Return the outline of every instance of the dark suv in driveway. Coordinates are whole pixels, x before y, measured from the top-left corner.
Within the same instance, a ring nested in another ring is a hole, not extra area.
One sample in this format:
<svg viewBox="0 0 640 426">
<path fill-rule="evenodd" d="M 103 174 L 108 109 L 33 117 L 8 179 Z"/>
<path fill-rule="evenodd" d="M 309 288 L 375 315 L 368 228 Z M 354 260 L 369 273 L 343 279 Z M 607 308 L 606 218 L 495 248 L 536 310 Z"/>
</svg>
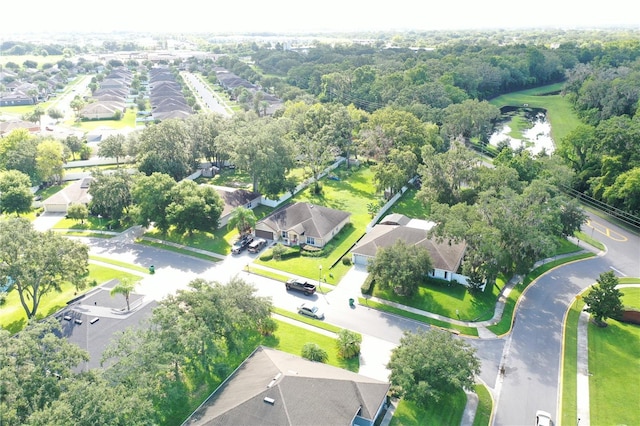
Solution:
<svg viewBox="0 0 640 426">
<path fill-rule="evenodd" d="M 233 254 L 238 254 L 247 249 L 253 240 L 253 236 L 251 235 L 246 235 L 239 237 L 234 243 L 231 250 Z"/>
</svg>

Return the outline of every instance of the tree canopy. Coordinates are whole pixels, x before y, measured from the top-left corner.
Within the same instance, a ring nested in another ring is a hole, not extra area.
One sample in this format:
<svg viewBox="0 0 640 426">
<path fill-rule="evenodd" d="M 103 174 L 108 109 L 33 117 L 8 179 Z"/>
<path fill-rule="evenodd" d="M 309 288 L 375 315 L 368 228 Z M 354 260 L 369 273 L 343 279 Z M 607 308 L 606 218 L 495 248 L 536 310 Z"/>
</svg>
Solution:
<svg viewBox="0 0 640 426">
<path fill-rule="evenodd" d="M 616 287 L 619 283 L 618 277 L 616 277 L 613 271 L 609 271 L 601 273 L 596 283 L 583 298 L 586 305 L 585 311 L 592 314 L 594 322 L 600 326 L 605 328 L 607 319 L 619 317 L 622 313 L 622 305 L 621 298 L 624 294 Z"/>
<path fill-rule="evenodd" d="M 467 343 L 445 331 L 435 330 L 420 330 L 416 332 L 405 332 L 398 347 L 393 350 L 387 366 L 391 371 L 389 379 L 392 385 L 392 390 L 402 397 L 424 407 L 435 404 L 444 396 L 458 390 L 471 389 L 477 376 L 480 372 L 480 362 L 475 354 L 476 350 Z"/>
</svg>

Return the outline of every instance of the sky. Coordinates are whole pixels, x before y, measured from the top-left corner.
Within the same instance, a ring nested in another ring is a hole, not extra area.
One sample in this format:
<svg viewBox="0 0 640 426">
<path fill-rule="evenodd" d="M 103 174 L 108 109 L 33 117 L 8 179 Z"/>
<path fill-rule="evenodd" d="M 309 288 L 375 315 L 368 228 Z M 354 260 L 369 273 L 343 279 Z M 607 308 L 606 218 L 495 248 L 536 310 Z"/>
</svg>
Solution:
<svg viewBox="0 0 640 426">
<path fill-rule="evenodd" d="M 9 35 L 27 32 L 107 32 L 122 31 L 240 33 L 253 32 L 271 32 L 275 33 L 333 31 L 384 31 L 539 28 L 544 27 L 558 28 L 630 26 L 640 30 L 640 16 L 630 4 L 630 0 L 591 1 L 587 0 L 541 0 L 529 1 L 497 0 L 320 0 L 313 1 L 295 0 L 109 0 L 100 2 L 81 0 L 31 0 L 27 2 L 4 0 L 0 6 L 0 33 L 5 40 Z"/>
</svg>

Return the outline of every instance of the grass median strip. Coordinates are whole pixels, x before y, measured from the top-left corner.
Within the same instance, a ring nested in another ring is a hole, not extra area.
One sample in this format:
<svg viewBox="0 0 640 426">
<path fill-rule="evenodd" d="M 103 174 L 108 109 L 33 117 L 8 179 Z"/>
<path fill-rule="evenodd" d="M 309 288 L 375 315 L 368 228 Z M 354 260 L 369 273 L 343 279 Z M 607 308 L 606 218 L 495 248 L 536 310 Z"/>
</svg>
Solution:
<svg viewBox="0 0 640 426">
<path fill-rule="evenodd" d="M 292 312 L 278 307 L 273 307 L 272 312 L 279 315 L 295 320 L 299 322 L 323 329 L 330 332 L 337 333 L 343 328 L 336 326 L 327 323 L 323 321 L 305 317 L 297 313 Z"/>
<path fill-rule="evenodd" d="M 174 252 L 181 254 L 198 258 L 209 261 L 216 262 L 222 260 L 212 255 L 211 256 L 203 253 L 190 250 L 182 248 L 172 246 L 161 243 L 150 241 L 143 239 L 137 239 L 135 243 Z"/>
<path fill-rule="evenodd" d="M 93 260 L 108 264 L 113 265 L 132 270 L 133 271 L 137 271 L 147 273 L 149 272 L 147 268 L 141 266 L 104 257 L 92 255 L 89 255 L 90 260 Z"/>
<path fill-rule="evenodd" d="M 473 327 L 461 326 L 442 321 L 401 309 L 396 307 L 373 301 L 363 298 L 359 298 L 358 300 L 361 305 L 397 315 L 421 322 L 450 331 L 453 330 L 465 335 L 478 337 L 478 333 L 477 329 Z"/>
</svg>

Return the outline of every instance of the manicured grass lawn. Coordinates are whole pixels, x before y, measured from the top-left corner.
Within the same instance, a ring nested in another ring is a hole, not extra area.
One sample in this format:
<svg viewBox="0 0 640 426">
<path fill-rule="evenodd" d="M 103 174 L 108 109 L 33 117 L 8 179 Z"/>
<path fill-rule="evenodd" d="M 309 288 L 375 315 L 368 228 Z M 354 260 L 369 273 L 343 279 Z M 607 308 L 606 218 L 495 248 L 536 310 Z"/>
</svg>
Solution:
<svg viewBox="0 0 640 426">
<path fill-rule="evenodd" d="M 542 108 L 547 110 L 547 117 L 551 124 L 551 135 L 553 139 L 557 143 L 581 123 L 572 108 L 568 100 L 558 94 L 549 95 L 548 93 L 556 92 L 562 89 L 562 83 L 555 84 L 522 91 L 505 94 L 490 100 L 490 103 L 498 107 L 509 106 L 520 107 L 527 103 L 529 108 Z"/>
<path fill-rule="evenodd" d="M 602 328 L 590 322 L 588 334 L 589 350 L 589 371 L 591 375 L 589 379 L 590 406 L 591 424 L 596 425 L 640 425 L 640 406 L 638 397 L 640 390 L 640 326 L 609 319 L 608 327 Z M 640 288 L 623 288 L 623 304 L 640 310 Z"/>
<path fill-rule="evenodd" d="M 90 260 L 94 260 L 105 263 L 129 269 L 133 271 L 143 272 L 144 273 L 149 273 L 148 269 L 141 266 L 104 257 L 92 255 L 90 255 Z"/>
<path fill-rule="evenodd" d="M 484 292 L 471 294 L 464 285 L 456 284 L 447 285 L 436 280 L 427 280 L 427 282 L 419 287 L 417 293 L 410 297 L 399 296 L 390 289 L 383 290 L 374 285 L 373 296 L 425 311 L 451 318 L 466 321 L 482 321 L 492 318 L 499 290 L 496 286 L 487 286 Z"/>
<path fill-rule="evenodd" d="M 330 254 L 325 257 L 306 257 L 302 256 L 278 261 L 274 260 L 264 261 L 258 259 L 254 262 L 311 279 L 318 279 L 320 274 L 320 266 L 322 266 L 322 274 L 328 283 L 336 284 L 348 269 L 339 261 L 364 234 L 371 217 L 367 210 L 367 204 L 376 200 L 376 194 L 373 182 L 373 175 L 369 168 L 365 167 L 348 170 L 341 166 L 333 172 L 341 179 L 337 181 L 326 179 L 322 180 L 323 190 L 320 195 L 314 195 L 309 188 L 296 195 L 292 201 L 296 202 L 301 201 L 336 209 L 351 212 L 351 222 L 352 226 L 346 227 L 330 242 L 334 247 Z M 330 266 L 337 262 L 334 268 Z"/>
<path fill-rule="evenodd" d="M 429 218 L 430 210 L 429 206 L 425 206 L 419 201 L 415 197 L 417 190 L 413 188 L 411 188 L 406 191 L 394 205 L 388 210 L 388 214 L 396 213 L 397 214 L 402 214 L 410 218 L 421 219 L 425 220 Z"/>
<path fill-rule="evenodd" d="M 326 364 L 342 368 L 354 372 L 358 372 L 359 368 L 359 357 L 355 357 L 347 360 L 340 358 L 338 354 L 336 339 L 325 335 L 314 332 L 305 328 L 295 326 L 287 322 L 277 320 L 278 326 L 274 338 L 266 338 L 264 344 L 279 350 L 301 356 L 301 350 L 305 343 L 312 342 L 317 344 L 328 353 L 328 357 Z"/>
<path fill-rule="evenodd" d="M 82 222 L 64 217 L 54 225 L 53 229 L 68 229 L 78 231 L 88 231 L 95 230 L 120 232 L 124 230 L 124 228 L 114 228 L 113 226 L 109 228 L 110 221 L 105 218 L 99 218 L 95 216 L 90 216 Z"/>
<path fill-rule="evenodd" d="M 493 407 L 493 400 L 491 396 L 489 391 L 485 385 L 481 384 L 477 384 L 474 386 L 474 390 L 478 397 L 478 405 L 474 419 L 473 426 L 489 426 L 491 418 L 491 414 Z"/>
<path fill-rule="evenodd" d="M 136 116 L 136 107 L 128 107 L 121 120 L 102 120 L 80 121 L 71 120 L 65 122 L 65 125 L 70 126 L 76 129 L 86 131 L 92 131 L 102 127 L 108 127 L 114 129 L 135 128 L 136 124 L 135 120 Z"/>
<path fill-rule="evenodd" d="M 462 389 L 452 394 L 443 397 L 437 404 L 433 404 L 427 408 L 422 408 L 411 402 L 404 400 L 400 400 L 393 417 L 390 422 L 390 426 L 426 425 L 451 426 L 459 426 L 461 422 L 466 402 L 466 396 Z"/>
<path fill-rule="evenodd" d="M 514 312 L 517 302 L 525 288 L 538 277 L 553 268 L 562 264 L 578 260 L 586 259 L 595 256 L 591 253 L 586 253 L 555 260 L 544 264 L 530 272 L 523 280 L 522 284 L 515 286 L 508 295 L 501 320 L 495 325 L 486 327 L 498 336 L 504 335 L 510 330 Z"/>
<path fill-rule="evenodd" d="M 460 334 L 471 336 L 478 336 L 477 328 L 473 327 L 460 326 L 436 319 L 411 312 L 407 310 L 366 299 L 366 298 L 361 297 L 357 299 L 359 304 L 365 306 L 385 312 L 408 318 L 447 330 L 452 330 Z"/>
<path fill-rule="evenodd" d="M 561 424 L 577 424 L 577 332 L 576 334 L 580 313 L 585 305 L 582 299 L 576 299 L 571 305 L 567 314 L 564 331 L 564 342 L 562 372 L 562 388 L 561 407 L 558 408 L 561 413 Z"/>
<path fill-rule="evenodd" d="M 218 257 L 210 256 L 206 254 L 197 252 L 183 248 L 176 247 L 165 244 L 158 242 L 150 241 L 142 239 L 137 239 L 136 242 L 138 244 L 144 245 L 169 251 L 180 254 L 194 257 L 213 262 L 221 261 Z"/>
<path fill-rule="evenodd" d="M 9 292 L 6 303 L 0 307 L 0 326 L 13 333 L 20 331 L 26 324 L 27 318 L 19 299 L 17 291 L 13 290 Z M 49 293 L 42 298 L 38 310 L 37 318 L 41 319 L 54 313 L 65 306 L 66 302 L 77 296 L 75 288 L 71 283 L 65 283 L 61 286 L 63 291 Z M 101 284 L 115 278 L 119 279 L 128 278 L 132 283 L 141 280 L 140 276 L 94 264 L 89 264 L 89 268 L 90 274 L 88 279 L 88 283 L 95 281 L 99 284 Z M 91 290 L 90 288 L 83 291 Z"/>
</svg>

